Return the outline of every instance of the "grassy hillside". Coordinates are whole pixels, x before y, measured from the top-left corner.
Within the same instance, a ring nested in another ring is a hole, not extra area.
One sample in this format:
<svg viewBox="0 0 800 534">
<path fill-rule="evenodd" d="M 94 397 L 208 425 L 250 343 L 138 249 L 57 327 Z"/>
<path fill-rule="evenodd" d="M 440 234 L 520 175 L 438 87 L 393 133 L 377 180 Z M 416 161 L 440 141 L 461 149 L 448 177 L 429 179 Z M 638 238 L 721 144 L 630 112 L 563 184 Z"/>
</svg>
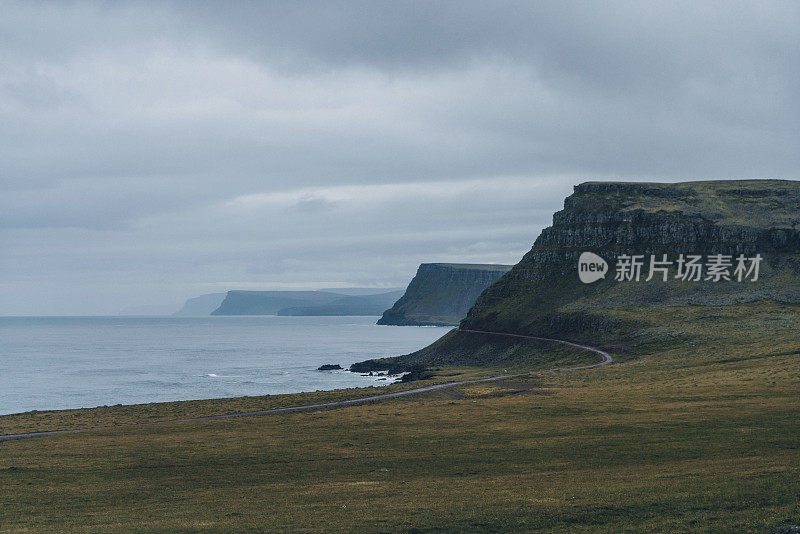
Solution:
<svg viewBox="0 0 800 534">
<path fill-rule="evenodd" d="M 733 307 L 689 307 L 664 313 L 682 314 L 683 330 L 668 332 L 682 343 L 644 351 L 628 362 L 572 373 L 522 376 L 499 383 L 471 385 L 363 406 L 261 417 L 135 427 L 0 443 L 0 531 L 119 532 L 341 531 L 392 532 L 537 531 L 548 532 L 767 532 L 783 524 L 800 524 L 800 404 L 798 371 L 800 318 L 797 308 L 782 304 L 750 304 L 737 313 Z M 443 367 L 437 379 L 452 379 Z"/>
<path fill-rule="evenodd" d="M 479 376 L 518 375 L 498 382 L 470 384 L 362 405 L 255 417 L 128 426 L 0 443 L 0 532 L 220 532 L 243 531 L 333 532 L 769 532 L 783 525 L 800 525 L 800 311 L 797 182 L 761 181 L 678 184 L 581 184 L 521 262 L 484 292 L 462 324 L 473 329 L 559 337 L 605 348 L 617 361 L 605 367 L 561 373 L 538 371 L 593 359 L 592 354 L 537 341 L 517 341 L 491 334 L 453 331 L 430 347 L 399 360 L 433 366 L 433 379 L 388 387 L 398 389 Z M 619 253 L 764 253 L 762 283 L 747 285 L 614 282 L 608 279 L 585 285 L 577 280 L 576 259 L 583 250 L 609 257 Z M 0 416 L 3 432 L 113 425 L 351 398 L 361 392 L 343 391 Z"/>
<path fill-rule="evenodd" d="M 800 204 L 800 182 L 787 180 L 716 180 L 678 183 L 632 182 L 589 182 L 576 186 L 574 195 L 564 208 L 570 208 L 580 205 L 582 209 L 601 211 L 611 209 L 622 212 L 633 212 L 639 210 L 650 213 L 663 213 L 678 214 L 688 217 L 701 217 L 722 225 L 735 225 L 768 228 L 800 229 L 800 216 L 797 211 Z"/>
</svg>

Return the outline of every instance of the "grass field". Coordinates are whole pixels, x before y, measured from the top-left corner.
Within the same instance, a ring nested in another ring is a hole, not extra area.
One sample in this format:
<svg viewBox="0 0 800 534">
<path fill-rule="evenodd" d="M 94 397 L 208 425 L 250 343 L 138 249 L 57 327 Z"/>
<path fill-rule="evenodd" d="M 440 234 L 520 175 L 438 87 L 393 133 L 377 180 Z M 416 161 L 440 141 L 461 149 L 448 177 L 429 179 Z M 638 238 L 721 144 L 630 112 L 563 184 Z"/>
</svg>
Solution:
<svg viewBox="0 0 800 534">
<path fill-rule="evenodd" d="M 97 532 L 362 531 L 451 532 L 467 531 L 660 532 L 765 532 L 784 524 L 800 524 L 800 320 L 795 308 L 769 307 L 731 317 L 729 308 L 664 311 L 687 321 L 678 342 L 652 348 L 619 364 L 572 373 L 521 376 L 501 382 L 469 385 L 361 406 L 249 418 L 139 426 L 0 443 L 0 532 L 51 531 Z M 125 422 L 147 417 L 147 407 L 114 407 Z M 40 423 L 0 416 L 0 426 L 13 431 Z M 233 406 L 195 404 L 173 409 L 199 412 Z M 105 418 L 101 410 L 83 412 L 81 423 Z M 302 403 L 306 396 L 279 396 L 268 402 Z M 460 370 L 463 376 L 493 374 L 493 369 Z M 348 396 L 353 392 L 314 393 L 318 396 Z M 267 402 L 253 398 L 228 403 Z"/>
</svg>

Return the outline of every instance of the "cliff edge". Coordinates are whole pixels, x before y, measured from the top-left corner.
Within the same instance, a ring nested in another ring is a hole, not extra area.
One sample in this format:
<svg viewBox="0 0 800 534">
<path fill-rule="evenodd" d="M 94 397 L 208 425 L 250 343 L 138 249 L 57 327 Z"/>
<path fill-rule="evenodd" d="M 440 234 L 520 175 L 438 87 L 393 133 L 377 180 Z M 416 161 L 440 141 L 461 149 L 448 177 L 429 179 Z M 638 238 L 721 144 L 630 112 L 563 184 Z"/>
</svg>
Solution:
<svg viewBox="0 0 800 534">
<path fill-rule="evenodd" d="M 457 325 L 471 307 L 482 292 L 510 269 L 511 265 L 426 263 L 421 265 L 402 297 L 389 309 L 385 311 L 377 324 L 382 325 L 425 326 L 440 326 Z"/>
<path fill-rule="evenodd" d="M 588 182 L 578 186 L 521 261 L 481 294 L 460 325 L 461 329 L 522 334 L 563 339 L 603 346 L 623 352 L 648 340 L 681 340 L 681 311 L 689 307 L 708 309 L 731 306 L 743 311 L 759 303 L 778 303 L 796 311 L 800 302 L 800 182 L 777 180 L 680 182 L 675 184 Z M 480 355 L 480 363 L 490 363 L 509 348 L 491 336 L 455 331 L 423 350 L 400 358 L 407 363 L 476 363 L 474 355 Z M 579 259 L 583 253 L 592 253 L 594 269 L 606 271 L 588 276 L 592 282 L 581 281 Z M 694 267 L 687 277 L 690 259 Z"/>
</svg>

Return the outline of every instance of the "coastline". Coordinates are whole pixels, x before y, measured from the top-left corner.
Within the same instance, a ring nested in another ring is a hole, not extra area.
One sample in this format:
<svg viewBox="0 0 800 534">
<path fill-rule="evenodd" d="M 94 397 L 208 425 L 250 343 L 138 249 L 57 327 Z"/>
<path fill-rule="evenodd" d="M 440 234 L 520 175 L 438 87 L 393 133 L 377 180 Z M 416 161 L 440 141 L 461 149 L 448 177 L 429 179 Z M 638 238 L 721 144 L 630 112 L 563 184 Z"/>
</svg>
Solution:
<svg viewBox="0 0 800 534">
<path fill-rule="evenodd" d="M 57 410 L 36 410 L 0 415 L 0 434 L 71 430 L 83 428 L 101 428 L 126 425 L 155 423 L 167 420 L 193 419 L 214 416 L 288 408 L 302 404 L 320 404 L 343 401 L 389 393 L 394 393 L 426 386 L 461 380 L 487 379 L 493 370 L 472 368 L 454 368 L 440 371 L 432 378 L 426 381 L 403 383 L 399 382 L 361 387 L 256 396 L 246 396 L 115 405 Z"/>
<path fill-rule="evenodd" d="M 3 340 L 3 353 L 0 359 L 0 412 L 4 415 L 23 412 L 182 401 L 299 393 L 384 385 L 388 380 L 351 373 L 323 373 L 316 370 L 323 363 L 334 362 L 346 366 L 358 361 L 386 354 L 401 354 L 415 350 L 432 342 L 445 332 L 435 329 L 413 329 L 375 326 L 376 317 L 215 317 L 173 317 L 0 318 L 0 336 Z"/>
<path fill-rule="evenodd" d="M 13 432 L 3 431 L 3 420 L 0 416 L 0 441 L 71 432 L 137 426 L 145 424 L 157 424 L 222 419 L 234 417 L 246 417 L 315 409 L 331 408 L 364 403 L 462 385 L 501 380 L 520 376 L 524 374 L 528 376 L 594 369 L 614 362 L 614 358 L 608 353 L 600 349 L 563 340 L 484 331 L 466 330 L 470 332 L 485 335 L 493 335 L 549 341 L 569 346 L 599 355 L 603 360 L 587 365 L 579 365 L 508 374 L 508 370 L 503 370 L 503 374 L 488 377 L 452 379 L 462 373 L 457 372 L 441 373 L 441 369 L 431 370 L 425 374 L 426 378 L 407 382 L 399 380 L 386 385 L 400 385 L 406 387 L 394 388 L 390 391 L 366 396 L 350 396 L 350 392 L 354 392 L 365 388 L 352 388 L 348 390 L 330 390 L 333 397 L 344 394 L 347 398 L 337 398 L 318 402 L 300 401 L 295 394 L 289 394 L 283 400 L 288 401 L 289 405 L 262 407 L 260 409 L 178 417 L 158 417 L 158 410 L 149 414 L 150 420 L 121 423 L 115 420 L 111 425 L 80 425 L 74 420 L 71 428 L 38 430 L 28 429 L 23 432 Z M 35 412 L 12 414 L 23 420 L 32 417 L 37 419 L 44 414 L 59 415 L 60 411 Z M 500 371 L 492 368 L 473 368 L 471 372 L 482 374 L 486 373 L 495 374 Z M 118 406 L 120 410 L 141 408 L 149 405 Z M 268 400 L 268 396 L 254 399 L 259 403 Z M 210 400 L 203 401 L 183 401 L 203 404 Z M 176 403 L 159 403 L 165 406 L 172 406 Z M 91 413 L 99 408 L 87 409 Z"/>
</svg>

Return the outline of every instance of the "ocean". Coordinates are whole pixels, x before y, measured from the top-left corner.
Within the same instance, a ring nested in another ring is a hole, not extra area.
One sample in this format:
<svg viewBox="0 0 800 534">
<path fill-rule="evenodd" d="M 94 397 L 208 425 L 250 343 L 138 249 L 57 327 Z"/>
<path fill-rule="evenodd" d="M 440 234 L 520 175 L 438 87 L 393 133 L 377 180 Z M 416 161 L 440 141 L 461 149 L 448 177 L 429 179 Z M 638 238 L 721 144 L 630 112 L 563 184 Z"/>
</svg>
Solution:
<svg viewBox="0 0 800 534">
<path fill-rule="evenodd" d="M 405 354 L 424 347 L 443 335 L 448 328 L 376 326 L 377 317 L 259 317 L 0 317 L 0 414 L 109 405 L 302 392 L 387 384 L 391 381 L 342 371 L 316 371 L 321 364 L 331 363 L 346 366 L 370 358 Z"/>
</svg>

